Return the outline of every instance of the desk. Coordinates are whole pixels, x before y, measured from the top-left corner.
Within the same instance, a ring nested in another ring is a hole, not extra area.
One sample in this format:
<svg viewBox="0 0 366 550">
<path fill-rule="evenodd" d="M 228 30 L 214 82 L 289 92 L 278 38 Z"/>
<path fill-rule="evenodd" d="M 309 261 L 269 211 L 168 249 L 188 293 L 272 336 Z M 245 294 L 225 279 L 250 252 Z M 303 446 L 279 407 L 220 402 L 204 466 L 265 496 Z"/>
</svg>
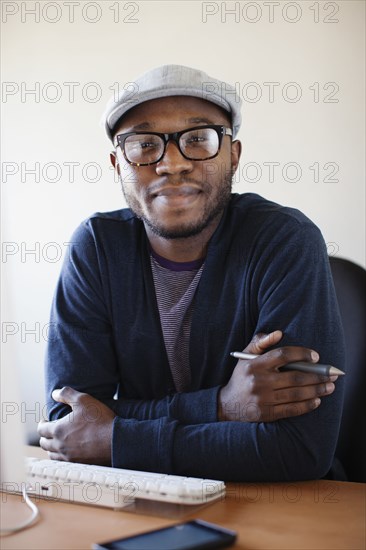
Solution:
<svg viewBox="0 0 366 550">
<path fill-rule="evenodd" d="M 365 516 L 366 484 L 326 481 L 322 480 L 296 483 L 228 483 L 226 498 L 206 507 L 194 514 L 190 513 L 184 520 L 196 517 L 225 526 L 238 532 L 238 542 L 234 548 L 240 549 L 317 550 L 323 549 L 334 550 L 361 550 L 365 548 Z M 39 522 L 29 529 L 1 539 L 1 549 L 28 550 L 42 550 L 90 549 L 93 542 L 101 542 L 169 525 L 178 521 L 159 517 L 137 515 L 108 509 L 42 500 L 37 501 L 41 515 Z M 8 518 L 12 517 L 14 522 L 18 522 L 29 513 L 20 496 L 3 494 L 2 510 Z M 44 451 L 34 447 L 28 447 L 26 453 L 30 456 L 44 456 Z"/>
</svg>

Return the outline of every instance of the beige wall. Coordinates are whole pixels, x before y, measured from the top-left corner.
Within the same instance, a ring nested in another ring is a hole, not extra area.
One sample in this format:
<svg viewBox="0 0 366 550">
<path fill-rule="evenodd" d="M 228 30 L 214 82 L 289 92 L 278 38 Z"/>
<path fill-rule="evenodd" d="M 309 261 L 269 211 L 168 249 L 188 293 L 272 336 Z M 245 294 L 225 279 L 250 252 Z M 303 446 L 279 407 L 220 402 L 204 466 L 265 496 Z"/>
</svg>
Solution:
<svg viewBox="0 0 366 550">
<path fill-rule="evenodd" d="M 98 124 L 105 103 L 119 82 L 121 87 L 152 66 L 168 63 L 192 65 L 237 85 L 243 100 L 243 125 L 239 136 L 245 146 L 235 191 L 253 191 L 283 204 L 300 208 L 320 227 L 328 245 L 329 252 L 365 265 L 364 156 L 364 1 L 312 2 L 182 2 L 85 2 L 2 2 L 3 126 L 2 164 L 3 186 L 3 269 L 6 286 L 3 298 L 2 344 L 11 341 L 17 343 L 17 362 L 21 370 L 25 400 L 29 408 L 43 401 L 42 367 L 51 297 L 71 233 L 81 220 L 95 211 L 117 209 L 125 204 L 108 163 L 109 144 Z M 26 420 L 31 427 L 39 415 L 36 407 L 36 414 L 26 413 Z"/>
</svg>

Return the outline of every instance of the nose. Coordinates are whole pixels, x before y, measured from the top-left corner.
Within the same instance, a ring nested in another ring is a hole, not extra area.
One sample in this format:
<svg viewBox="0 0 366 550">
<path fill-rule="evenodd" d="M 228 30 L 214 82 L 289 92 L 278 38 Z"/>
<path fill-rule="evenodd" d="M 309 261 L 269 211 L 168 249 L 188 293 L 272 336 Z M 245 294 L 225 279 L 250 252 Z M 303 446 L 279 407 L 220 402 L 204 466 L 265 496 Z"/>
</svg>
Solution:
<svg viewBox="0 0 366 550">
<path fill-rule="evenodd" d="M 176 143 L 169 141 L 166 146 L 165 153 L 163 157 L 156 165 L 156 173 L 159 175 L 169 174 L 186 173 L 192 171 L 193 167 L 193 161 L 186 159 L 181 153 Z"/>
</svg>

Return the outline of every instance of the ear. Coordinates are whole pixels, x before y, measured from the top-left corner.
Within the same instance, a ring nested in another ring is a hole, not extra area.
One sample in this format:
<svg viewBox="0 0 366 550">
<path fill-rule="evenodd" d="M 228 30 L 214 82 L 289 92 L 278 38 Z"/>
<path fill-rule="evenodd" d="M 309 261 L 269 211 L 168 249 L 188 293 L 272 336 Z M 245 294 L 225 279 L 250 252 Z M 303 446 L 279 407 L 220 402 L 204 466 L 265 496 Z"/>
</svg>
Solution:
<svg viewBox="0 0 366 550">
<path fill-rule="evenodd" d="M 239 140 L 235 140 L 231 145 L 231 159 L 233 171 L 234 172 L 236 171 L 238 167 L 242 149 L 242 145 L 240 141 Z"/>
<path fill-rule="evenodd" d="M 112 151 L 110 154 L 110 159 L 111 163 L 116 171 L 117 171 L 118 175 L 120 175 L 120 170 L 118 160 L 115 151 Z"/>
</svg>

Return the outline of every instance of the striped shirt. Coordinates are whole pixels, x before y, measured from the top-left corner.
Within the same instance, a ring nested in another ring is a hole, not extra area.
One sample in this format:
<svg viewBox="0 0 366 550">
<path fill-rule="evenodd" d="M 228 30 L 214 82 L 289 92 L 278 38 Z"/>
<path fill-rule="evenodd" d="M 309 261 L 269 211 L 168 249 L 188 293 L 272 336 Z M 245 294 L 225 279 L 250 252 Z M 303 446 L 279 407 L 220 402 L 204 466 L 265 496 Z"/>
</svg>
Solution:
<svg viewBox="0 0 366 550">
<path fill-rule="evenodd" d="M 160 256 L 152 249 L 150 258 L 153 278 L 164 341 L 172 376 L 177 392 L 183 392 L 189 388 L 191 377 L 189 358 L 189 344 L 191 323 L 194 304 L 194 298 L 204 266 L 204 259 L 190 262 L 172 262 Z"/>
</svg>

